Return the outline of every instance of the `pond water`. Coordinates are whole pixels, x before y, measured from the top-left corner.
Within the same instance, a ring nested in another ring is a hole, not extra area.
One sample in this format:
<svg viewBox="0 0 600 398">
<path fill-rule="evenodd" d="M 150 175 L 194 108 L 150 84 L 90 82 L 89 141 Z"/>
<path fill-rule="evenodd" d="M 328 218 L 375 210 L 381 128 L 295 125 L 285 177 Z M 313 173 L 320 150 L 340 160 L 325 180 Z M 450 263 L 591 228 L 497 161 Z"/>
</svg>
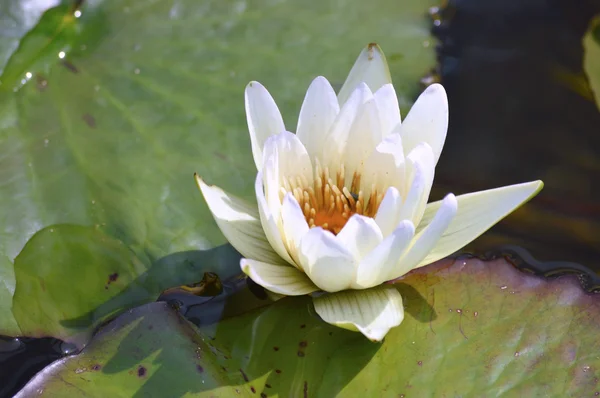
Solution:
<svg viewBox="0 0 600 398">
<path fill-rule="evenodd" d="M 545 188 L 532 202 L 499 224 L 466 249 L 481 253 L 507 245 L 516 245 L 526 249 L 538 260 L 556 262 L 554 268 L 569 267 L 569 263 L 581 264 L 600 273 L 600 129 L 600 113 L 593 102 L 575 88 L 582 75 L 582 55 L 581 38 L 592 16 L 600 11 L 600 2 L 521 0 L 455 0 L 433 16 L 441 18 L 432 24 L 433 31 L 441 43 L 438 49 L 439 72 L 428 78 L 440 80 L 447 90 L 450 103 L 450 127 L 444 151 L 439 163 L 432 197 L 438 199 L 451 189 L 457 194 L 537 179 L 545 181 Z M 0 397 L 10 397 L 38 370 L 62 355 L 65 348 L 57 339 L 25 339 L 20 342 L 0 339 Z"/>
<path fill-rule="evenodd" d="M 478 250 L 509 243 L 521 245 L 531 251 L 537 259 L 571 261 L 580 263 L 600 272 L 600 116 L 594 103 L 573 89 L 574 76 L 583 76 L 581 39 L 594 12 L 593 2 L 543 1 L 460 1 L 446 11 L 448 19 L 433 29 L 442 42 L 439 54 L 442 81 L 448 92 L 451 118 L 447 142 L 438 167 L 434 194 L 440 195 L 449 187 L 467 192 L 540 178 L 545 184 L 543 191 L 521 211 L 515 213 L 474 242 Z"/>
</svg>

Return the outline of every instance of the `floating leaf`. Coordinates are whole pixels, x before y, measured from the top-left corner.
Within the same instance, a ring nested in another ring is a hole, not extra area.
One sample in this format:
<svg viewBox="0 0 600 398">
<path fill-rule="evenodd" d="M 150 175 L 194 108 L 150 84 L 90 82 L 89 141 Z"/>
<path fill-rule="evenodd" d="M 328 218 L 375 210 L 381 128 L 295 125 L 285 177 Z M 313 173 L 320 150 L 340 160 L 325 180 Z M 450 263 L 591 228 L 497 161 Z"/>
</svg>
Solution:
<svg viewBox="0 0 600 398">
<path fill-rule="evenodd" d="M 177 396 L 185 392 L 195 397 L 226 396 L 236 389 L 242 397 L 249 392 L 271 396 L 486 396 L 592 396 L 599 391 L 600 351 L 600 296 L 586 294 L 574 275 L 548 280 L 520 272 L 503 260 L 490 261 L 447 260 L 413 271 L 395 285 L 404 298 L 405 321 L 388 334 L 382 344 L 370 342 L 360 334 L 331 326 L 318 319 L 307 297 L 284 298 L 267 307 L 194 330 L 157 303 L 122 316 L 104 329 L 80 355 L 62 360 L 41 373 L 26 387 L 21 396 L 28 396 L 41 388 L 49 396 Z M 148 368 L 147 378 L 141 381 L 137 377 L 140 367 Z M 195 365 L 202 368 L 201 374 L 194 374 Z"/>
<path fill-rule="evenodd" d="M 12 335 L 20 335 L 21 333 L 18 324 L 11 311 L 12 299 L 15 286 L 15 280 L 12 263 L 7 257 L 0 254 L 0 330 L 3 334 Z"/>
<path fill-rule="evenodd" d="M 51 336 L 71 341 L 80 345 L 85 343 L 92 332 L 91 328 L 99 324 L 115 312 L 156 299 L 162 290 L 194 280 L 200 280 L 205 271 L 217 272 L 227 279 L 239 272 L 239 256 L 229 245 L 209 250 L 174 254 L 158 261 L 148 268 L 121 242 L 105 234 L 98 228 L 69 225 L 55 225 L 42 230 L 33 236 L 16 259 L 14 268 L 17 281 L 13 301 L 12 311 L 20 328 L 30 336 L 39 337 Z M 201 261 L 194 261 L 197 256 Z"/>
<path fill-rule="evenodd" d="M 196 329 L 165 303 L 151 303 L 127 312 L 103 329 L 83 352 L 75 357 L 68 357 L 56 362 L 42 371 L 17 396 L 25 397 L 35 395 L 41 388 L 48 397 L 108 396 L 113 397 L 131 397 L 135 396 L 156 397 L 166 396 L 177 397 L 210 389 L 220 396 L 232 396 L 248 392 L 250 388 L 229 386 L 228 373 L 217 365 L 217 356 L 213 345 L 197 334 Z M 85 383 L 86 387 L 82 388 L 80 383 Z"/>
<path fill-rule="evenodd" d="M 9 260 L 0 262 L 8 293 L 0 284 L 0 300 L 11 295 L 14 278 L 11 264 L 35 232 L 61 223 L 101 229 L 100 235 L 119 241 L 137 263 L 124 262 L 128 277 L 118 283 L 135 280 L 166 256 L 196 250 L 202 252 L 225 242 L 195 186 L 192 173 L 199 172 L 206 180 L 247 199 L 253 196 L 254 169 L 243 108 L 243 90 L 249 80 L 260 80 L 271 90 L 292 130 L 306 89 L 315 75 L 324 74 L 339 88 L 359 51 L 370 41 L 378 41 L 385 49 L 404 112 L 418 90 L 418 78 L 436 62 L 425 14 L 434 1 L 409 1 L 399 8 L 394 0 L 377 0 L 348 6 L 335 0 L 300 2 L 210 0 L 206 1 L 102 0 L 84 2 L 79 15 L 71 4 L 58 5 L 41 15 L 38 7 L 26 12 L 18 0 L 9 0 L 0 9 L 9 8 L 19 15 L 14 20 L 0 13 L 0 55 L 5 58 L 0 79 L 0 253 Z M 51 260 L 54 275 L 62 275 L 66 280 L 46 284 L 61 291 L 47 290 L 44 297 L 34 274 L 43 268 L 45 250 L 28 248 L 21 256 L 28 261 L 17 273 L 15 307 L 22 335 L 67 335 L 71 332 L 56 326 L 72 315 L 84 316 L 80 321 L 99 319 L 84 314 L 107 297 L 103 291 L 109 269 L 116 266 L 101 242 L 92 241 L 91 256 L 102 272 L 94 288 L 78 284 L 75 274 L 83 277 L 78 256 L 89 250 L 75 242 L 74 254 L 63 252 Z M 0 333 L 13 334 L 16 330 L 6 305 L 0 306 Z M 198 281 L 205 270 L 214 271 L 208 262 L 222 259 L 210 256 L 199 259 L 206 265 L 184 283 Z M 135 294 L 115 308 L 136 304 L 141 296 Z M 39 22 L 26 34 L 22 27 L 31 27 L 39 17 Z M 82 305 L 67 303 L 69 296 Z M 91 231 L 85 239 L 98 239 Z M 37 308 L 27 316 L 26 308 Z M 48 300 L 47 305 L 33 300 Z"/>
</svg>

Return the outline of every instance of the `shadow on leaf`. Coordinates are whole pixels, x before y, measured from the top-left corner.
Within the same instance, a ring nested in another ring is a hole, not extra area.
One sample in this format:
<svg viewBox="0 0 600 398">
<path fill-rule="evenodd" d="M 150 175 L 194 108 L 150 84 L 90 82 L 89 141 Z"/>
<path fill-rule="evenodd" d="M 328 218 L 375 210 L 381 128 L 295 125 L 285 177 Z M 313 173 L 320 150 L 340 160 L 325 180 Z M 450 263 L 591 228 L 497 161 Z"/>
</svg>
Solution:
<svg viewBox="0 0 600 398">
<path fill-rule="evenodd" d="M 430 322 L 438 318 L 433 306 L 434 302 L 430 304 L 413 286 L 399 282 L 394 284 L 402 295 L 405 312 L 420 322 Z M 434 292 L 432 289 L 432 297 L 434 297 Z"/>
</svg>

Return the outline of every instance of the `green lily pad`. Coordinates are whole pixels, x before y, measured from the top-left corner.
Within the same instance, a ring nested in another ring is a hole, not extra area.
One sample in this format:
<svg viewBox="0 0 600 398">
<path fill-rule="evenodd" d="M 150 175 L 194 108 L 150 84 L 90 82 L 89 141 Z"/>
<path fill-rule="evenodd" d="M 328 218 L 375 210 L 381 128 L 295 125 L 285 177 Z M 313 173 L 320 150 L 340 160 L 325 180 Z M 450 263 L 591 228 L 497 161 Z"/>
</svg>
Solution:
<svg viewBox="0 0 600 398">
<path fill-rule="evenodd" d="M 0 73 L 2 72 L 11 55 L 18 47 L 23 36 L 31 29 L 35 26 L 41 16 L 48 8 L 58 4 L 59 0 L 39 2 L 15 1 L 10 0 L 0 3 L 0 36 L 3 38 L 0 41 Z"/>
<path fill-rule="evenodd" d="M 585 293 L 574 275 L 548 280 L 520 272 L 504 261 L 457 260 L 445 260 L 412 272 L 396 284 L 403 296 L 406 314 L 404 322 L 389 333 L 382 344 L 372 343 L 361 335 L 325 324 L 312 312 L 309 297 L 285 298 L 267 307 L 222 321 L 215 325 L 205 325 L 193 332 L 186 323 L 156 304 L 123 315 L 104 329 L 80 355 L 60 360 L 34 378 L 19 396 L 28 396 L 39 389 L 49 396 L 158 396 L 230 396 L 232 389 L 241 395 L 292 396 L 330 397 L 335 396 L 499 396 L 593 396 L 599 391 L 600 351 L 600 297 Z M 137 375 L 141 366 L 151 370 L 142 381 Z M 147 319 L 161 319 L 156 323 L 170 326 L 150 328 Z M 171 339 L 167 349 L 164 345 L 165 333 Z"/>
<path fill-rule="evenodd" d="M 4 255 L 0 255 L 0 329 L 3 333 L 16 336 L 22 334 L 16 320 L 11 311 L 15 280 L 14 275 L 12 262 Z"/>
<path fill-rule="evenodd" d="M 102 330 L 82 353 L 75 357 L 69 357 L 56 362 L 39 373 L 18 395 L 31 396 L 42 389 L 47 397 L 109 396 L 114 397 L 177 397 L 209 389 L 216 389 L 219 396 L 233 396 L 243 392 L 250 392 L 249 388 L 229 386 L 227 373 L 218 366 L 213 345 L 197 333 L 194 326 L 190 324 L 165 303 L 151 303 L 127 312 Z M 77 383 L 89 384 L 83 388 Z M 169 385 L 161 384 L 168 379 Z M 107 380 L 100 386 L 102 379 Z"/>
<path fill-rule="evenodd" d="M 21 10 L 18 18 L 0 17 L 2 72 L 0 76 L 0 252 L 4 288 L 0 283 L 0 300 L 5 303 L 16 283 L 11 264 L 22 250 L 23 268 L 17 271 L 14 309 L 20 335 L 56 335 L 68 339 L 69 331 L 56 325 L 75 315 L 91 321 L 98 318 L 84 314 L 108 297 L 102 289 L 110 270 L 117 265 L 99 235 L 122 243 L 118 258 L 129 249 L 121 266 L 127 276 L 122 282 L 133 280 L 152 268 L 160 275 L 156 262 L 168 255 L 191 250 L 205 251 L 225 242 L 193 182 L 194 172 L 240 196 L 251 199 L 255 174 L 243 108 L 243 90 L 249 80 L 260 80 L 272 90 L 292 131 L 306 89 L 313 78 L 321 73 L 340 86 L 361 49 L 370 41 L 377 41 L 385 48 L 404 112 L 418 91 L 418 79 L 436 63 L 425 13 L 434 0 L 404 2 L 401 8 L 392 0 L 357 3 L 351 8 L 335 0 L 298 2 L 212 0 L 206 1 L 102 0 L 85 2 L 76 14 L 71 1 L 45 11 L 26 12 L 18 0 L 10 0 L 2 7 Z M 35 273 L 48 271 L 46 251 L 27 241 L 38 231 L 60 223 L 89 227 L 79 244 L 67 237 L 65 245 L 73 251 L 51 259 L 54 274 L 63 279 L 46 283 L 47 291 L 41 289 Z M 8 305 L 0 305 L 0 334 L 14 335 L 17 329 Z M 81 263 L 99 264 L 98 279 L 82 275 Z M 132 295 L 130 301 L 122 299 L 120 307 L 135 305 L 143 295 Z M 50 303 L 66 306 L 50 310 Z M 200 280 L 201 273 L 186 282 Z M 49 299 L 48 306 L 37 303 Z M 37 308 L 28 315 L 26 308 Z"/>
<path fill-rule="evenodd" d="M 16 287 L 13 298 L 12 312 L 20 328 L 30 336 L 39 337 L 52 336 L 81 345 L 85 344 L 92 332 L 91 328 L 96 326 L 118 311 L 156 299 L 161 291 L 170 287 L 201 279 L 203 273 L 209 271 L 216 272 L 224 278 L 230 278 L 239 273 L 239 254 L 229 245 L 209 250 L 178 253 L 163 258 L 147 268 L 131 249 L 122 242 L 106 234 L 99 228 L 63 224 L 51 226 L 40 231 L 31 238 L 15 260 Z"/>
<path fill-rule="evenodd" d="M 591 87 L 597 105 L 600 111 L 600 16 L 596 16 L 590 23 L 590 25 L 583 39 L 584 55 L 583 66 Z"/>
</svg>

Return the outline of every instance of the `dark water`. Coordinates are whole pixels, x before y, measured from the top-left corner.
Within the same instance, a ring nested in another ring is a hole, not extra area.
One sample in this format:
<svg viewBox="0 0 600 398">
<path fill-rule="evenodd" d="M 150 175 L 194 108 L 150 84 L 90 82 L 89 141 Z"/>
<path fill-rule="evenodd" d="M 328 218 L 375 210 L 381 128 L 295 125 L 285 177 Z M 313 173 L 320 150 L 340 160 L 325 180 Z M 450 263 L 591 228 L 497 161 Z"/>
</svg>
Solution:
<svg viewBox="0 0 600 398">
<path fill-rule="evenodd" d="M 50 363 L 63 356 L 62 342 L 58 340 L 49 338 L 37 339 L 26 338 L 20 339 L 0 337 L 0 397 L 10 397 L 16 393 L 28 380 Z"/>
<path fill-rule="evenodd" d="M 451 119 L 447 142 L 438 167 L 433 196 L 438 198 L 451 189 L 456 194 L 542 178 L 546 185 L 542 193 L 529 204 L 479 239 L 471 249 L 480 252 L 506 244 L 516 244 L 532 252 L 536 259 L 578 262 L 600 273 L 600 113 L 594 104 L 572 88 L 572 81 L 582 78 L 582 55 L 581 38 L 592 16 L 600 11 L 600 0 L 559 0 L 454 0 L 440 13 L 442 20 L 434 24 L 433 31 L 439 39 L 439 75 L 449 95 Z M 60 341 L 52 339 L 0 339 L 0 397 L 11 397 L 40 369 L 63 355 L 65 348 Z M 536 264 L 539 271 L 550 272 L 570 264 L 555 261 Z M 588 277 L 589 286 L 598 284 L 593 275 Z M 517 262 L 524 260 L 517 255 Z"/>
<path fill-rule="evenodd" d="M 450 126 L 444 151 L 438 165 L 434 195 L 439 197 L 451 188 L 462 193 L 538 179 L 545 181 L 545 189 L 525 207 L 501 223 L 475 242 L 477 251 L 508 243 L 517 244 L 528 249 L 538 259 L 575 261 L 600 272 L 600 113 L 594 103 L 572 89 L 572 82 L 578 78 L 583 82 L 581 39 L 592 16 L 600 11 L 600 1 L 486 0 L 456 0 L 441 12 L 443 22 L 433 28 L 441 43 L 439 54 L 441 80 L 448 92 L 450 108 Z"/>
</svg>

